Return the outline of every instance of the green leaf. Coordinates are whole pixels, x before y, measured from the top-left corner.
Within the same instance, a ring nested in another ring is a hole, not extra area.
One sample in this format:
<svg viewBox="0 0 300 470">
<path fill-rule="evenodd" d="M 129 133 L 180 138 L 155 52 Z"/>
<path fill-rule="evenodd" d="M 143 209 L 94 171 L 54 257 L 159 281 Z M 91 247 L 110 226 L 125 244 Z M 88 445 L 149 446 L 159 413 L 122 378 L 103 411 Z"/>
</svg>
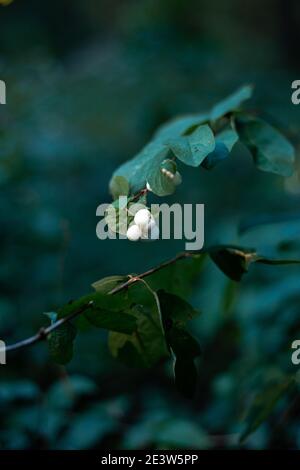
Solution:
<svg viewBox="0 0 300 470">
<path fill-rule="evenodd" d="M 208 125 L 201 125 L 191 134 L 187 136 L 180 137 L 175 139 L 170 139 L 168 142 L 170 148 L 176 157 L 184 163 L 188 165 L 196 167 L 200 165 L 206 156 L 210 153 L 215 149 L 215 141 L 213 133 L 211 129 Z"/>
<path fill-rule="evenodd" d="M 74 323 L 79 333 L 80 332 L 85 332 L 90 331 L 93 327 L 91 324 L 84 315 L 79 315 L 74 319 Z"/>
<path fill-rule="evenodd" d="M 172 293 L 184 298 L 188 296 L 191 292 L 199 275 L 203 268 L 206 257 L 205 253 L 199 253 L 201 254 L 196 254 L 192 257 L 179 260 L 175 263 L 171 264 L 162 270 L 156 272 L 147 278 L 147 282 L 154 291 L 162 289 L 170 293 Z"/>
<path fill-rule="evenodd" d="M 185 326 L 187 322 L 199 314 L 190 304 L 181 298 L 176 295 L 168 293 L 162 290 L 158 290 L 158 295 L 161 307 L 163 314 L 163 319 L 165 323 L 165 329 L 170 329 L 172 325 L 181 326 Z"/>
<path fill-rule="evenodd" d="M 238 141 L 239 137 L 235 130 L 231 128 L 227 128 L 215 136 L 215 141 L 216 143 L 214 151 L 209 154 L 204 160 L 201 165 L 206 169 L 211 169 L 215 167 L 219 163 L 228 157 L 233 147 Z"/>
<path fill-rule="evenodd" d="M 58 312 L 58 318 L 66 317 L 85 307 L 91 310 L 96 308 L 101 309 L 113 311 L 117 311 L 124 310 L 130 306 L 130 300 L 128 296 L 128 292 L 125 290 L 114 295 L 110 295 L 104 294 L 100 292 L 94 292 L 86 295 L 76 300 L 71 301 L 63 306 Z"/>
<path fill-rule="evenodd" d="M 160 165 L 167 157 L 170 149 L 163 143 L 156 141 L 152 141 L 141 150 L 135 157 L 124 164 L 115 171 L 114 176 L 120 175 L 127 179 L 130 185 L 132 192 L 134 193 L 146 187 L 146 182 L 155 180 L 155 173 L 160 170 Z M 152 187 L 150 182 L 150 184 L 154 194 L 160 188 Z"/>
<path fill-rule="evenodd" d="M 131 297 L 135 304 L 134 310 L 137 317 L 137 325 L 138 323 L 137 335 L 143 352 L 146 357 L 147 366 L 151 366 L 163 358 L 168 356 L 169 352 L 165 334 L 164 324 L 162 314 L 159 296 L 156 292 L 152 290 L 148 283 L 144 282 L 138 289 L 131 289 Z M 142 300 L 139 304 L 141 292 L 143 296 Z"/>
<path fill-rule="evenodd" d="M 91 325 L 112 331 L 130 334 L 136 329 L 136 318 L 128 311 L 131 301 L 128 296 L 128 292 L 125 291 L 112 295 L 105 294 L 101 291 L 84 296 L 77 300 L 69 303 L 59 310 L 59 318 L 65 317 L 73 314 L 79 310 L 85 309 L 82 314 L 88 321 Z"/>
<path fill-rule="evenodd" d="M 250 98 L 251 98 L 253 91 L 253 87 L 249 84 L 238 89 L 237 91 L 226 98 L 213 107 L 210 114 L 210 120 L 215 121 L 221 117 L 229 113 L 239 109 L 242 103 Z"/>
<path fill-rule="evenodd" d="M 128 181 L 133 192 L 134 193 L 146 187 L 146 183 L 148 182 L 154 194 L 161 196 L 172 194 L 175 189 L 174 183 L 167 178 L 161 171 L 161 166 L 164 160 L 173 156 L 173 154 L 186 164 L 193 166 L 198 166 L 209 153 L 213 151 L 215 146 L 213 133 L 208 125 L 201 125 L 188 135 L 181 135 L 184 130 L 188 130 L 191 126 L 186 127 L 186 123 L 183 127 L 172 129 L 172 132 L 168 132 L 160 133 L 133 158 L 117 169 L 113 176 L 112 182 L 116 176 L 122 176 Z M 189 124 L 196 122 L 189 121 Z"/>
<path fill-rule="evenodd" d="M 235 281 L 240 281 L 242 277 L 248 270 L 250 263 L 256 260 L 258 257 L 255 250 L 250 249 L 246 249 L 233 246 L 219 246 L 210 248 L 208 251 L 211 258 L 214 262 L 221 270 L 221 271 L 231 279 Z"/>
<path fill-rule="evenodd" d="M 173 327 L 168 331 L 167 337 L 169 344 L 177 358 L 181 358 L 183 360 L 187 360 L 194 359 L 201 356 L 202 352 L 198 342 L 197 341 L 185 328 Z"/>
<path fill-rule="evenodd" d="M 175 189 L 175 185 L 161 173 L 161 164 L 166 158 L 170 158 L 174 155 L 186 164 L 192 166 L 199 166 L 208 155 L 215 150 L 215 141 L 213 133 L 207 123 L 211 120 L 215 120 L 231 111 L 236 110 L 244 100 L 251 96 L 252 90 L 251 86 L 246 86 L 214 107 L 210 114 L 202 114 L 186 115 L 170 121 L 158 129 L 152 140 L 133 158 L 116 170 L 110 184 L 111 190 L 115 196 L 121 193 L 125 193 L 125 179 L 133 194 L 146 187 L 147 181 L 155 195 L 162 196 L 172 194 Z M 215 160 L 226 158 L 228 149 L 234 145 L 236 136 L 233 131 L 220 135 L 216 156 L 211 156 L 214 165 Z M 210 166 L 208 159 L 206 163 Z"/>
<path fill-rule="evenodd" d="M 108 340 L 109 349 L 113 357 L 117 358 L 121 362 L 130 367 L 146 367 L 146 364 L 140 348 L 140 346 L 136 334 L 128 335 L 118 333 L 114 332 L 110 332 Z"/>
<path fill-rule="evenodd" d="M 49 335 L 47 339 L 49 348 L 50 355 L 54 361 L 60 364 L 64 364 L 69 363 L 73 356 L 73 343 L 76 336 L 77 330 L 75 326 L 68 322 L 62 325 L 51 333 Z"/>
<path fill-rule="evenodd" d="M 235 281 L 240 281 L 243 275 L 248 272 L 249 266 L 253 263 L 259 263 L 269 265 L 281 265 L 300 264 L 300 259 L 279 259 L 266 257 L 258 254 L 255 250 L 251 249 L 234 246 L 226 245 L 213 247 L 207 250 L 211 258 L 226 276 Z"/>
<path fill-rule="evenodd" d="M 92 286 L 95 290 L 95 291 L 99 292 L 103 294 L 107 294 L 119 285 L 127 281 L 129 277 L 125 276 L 120 276 L 116 275 L 114 276 L 109 276 L 99 280 L 93 283 Z"/>
<path fill-rule="evenodd" d="M 129 334 L 133 332 L 136 328 L 136 319 L 131 315 L 123 311 L 114 311 L 106 310 L 101 307 L 98 307 L 87 310 L 84 315 L 93 326 L 117 332 Z"/>
<path fill-rule="evenodd" d="M 252 117 L 243 116 L 237 119 L 237 129 L 241 140 L 249 149 L 252 155 L 256 165 L 260 170 L 274 173 L 283 176 L 290 176 L 294 173 L 295 150 L 289 141 L 277 130 L 261 119 Z"/>
<path fill-rule="evenodd" d="M 130 335 L 118 334 L 112 333 L 109 337 L 109 345 L 112 355 L 120 360 L 129 366 L 140 367 L 151 367 L 169 355 L 164 334 L 161 329 L 157 316 L 156 306 L 153 304 L 152 309 L 139 305 L 132 308 L 131 314 L 135 316 L 137 325 L 136 331 Z"/>
<path fill-rule="evenodd" d="M 163 160 L 157 169 L 153 168 L 153 171 L 150 172 L 147 180 L 152 190 L 156 195 L 161 196 L 165 196 L 173 194 L 176 188 L 176 186 L 173 181 L 173 180 L 168 178 L 162 171 L 166 166 Z M 176 166 L 175 162 L 172 163 L 177 167 Z"/>
<path fill-rule="evenodd" d="M 279 382 L 275 383 L 271 383 L 260 393 L 256 396 L 252 404 L 247 416 L 246 423 L 246 427 L 239 439 L 241 443 L 245 441 L 249 435 L 253 433 L 270 415 L 277 404 L 282 397 L 291 387 L 295 383 L 294 378 L 289 377 Z"/>
<path fill-rule="evenodd" d="M 137 321 L 138 327 L 138 337 L 143 355 L 144 355 L 147 366 L 150 367 L 156 364 L 163 359 L 169 357 L 169 352 L 167 346 L 166 339 L 164 333 L 161 329 L 160 324 L 158 323 L 156 311 L 152 308 L 152 312 L 147 312 L 140 307 L 140 313 Z"/>
<path fill-rule="evenodd" d="M 128 196 L 130 191 L 130 187 L 128 181 L 122 176 L 114 176 L 111 180 L 109 186 L 110 192 L 114 198 L 112 199 L 116 199 L 120 197 L 118 196 Z"/>
<path fill-rule="evenodd" d="M 125 290 L 113 295 L 105 294 L 101 292 L 97 292 L 89 294 L 67 304 L 59 310 L 59 318 L 65 317 L 71 315 L 80 309 L 84 309 L 83 315 L 89 322 L 91 324 L 97 327 L 119 332 L 130 333 L 135 330 L 135 318 L 132 317 L 128 311 L 131 301 L 128 294 Z"/>
<path fill-rule="evenodd" d="M 201 349 L 198 343 L 185 329 L 172 327 L 167 333 L 168 342 L 175 356 L 174 371 L 175 384 L 179 391 L 187 398 L 192 398 L 194 395 L 196 390 L 198 373 L 194 360 L 202 354 Z"/>
<path fill-rule="evenodd" d="M 197 312 L 186 301 L 175 295 L 167 293 L 163 291 L 159 291 L 158 293 L 168 346 L 175 356 L 174 371 L 175 384 L 179 391 L 187 398 L 192 398 L 195 392 L 197 381 L 197 369 L 193 361 L 201 355 L 201 349 L 198 343 L 185 328 L 187 321 L 194 317 Z"/>
<path fill-rule="evenodd" d="M 208 122 L 209 118 L 209 114 L 191 114 L 177 117 L 167 122 L 160 127 L 158 129 L 153 138 L 160 141 L 165 142 L 172 138 L 176 138 L 189 133 L 192 130 L 202 124 Z"/>
</svg>

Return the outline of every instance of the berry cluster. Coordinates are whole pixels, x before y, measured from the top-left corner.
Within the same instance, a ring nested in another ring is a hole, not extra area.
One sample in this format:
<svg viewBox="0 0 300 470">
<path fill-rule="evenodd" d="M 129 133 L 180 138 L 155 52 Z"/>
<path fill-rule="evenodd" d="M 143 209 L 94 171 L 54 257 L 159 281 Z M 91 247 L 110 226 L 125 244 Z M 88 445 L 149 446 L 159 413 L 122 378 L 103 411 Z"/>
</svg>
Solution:
<svg viewBox="0 0 300 470">
<path fill-rule="evenodd" d="M 156 223 L 154 218 L 148 209 L 141 209 L 134 215 L 134 223 L 128 228 L 127 233 L 127 238 L 132 241 L 137 241 L 140 239 L 148 240 L 146 239 L 155 240 L 159 238 L 159 228 Z"/>
</svg>

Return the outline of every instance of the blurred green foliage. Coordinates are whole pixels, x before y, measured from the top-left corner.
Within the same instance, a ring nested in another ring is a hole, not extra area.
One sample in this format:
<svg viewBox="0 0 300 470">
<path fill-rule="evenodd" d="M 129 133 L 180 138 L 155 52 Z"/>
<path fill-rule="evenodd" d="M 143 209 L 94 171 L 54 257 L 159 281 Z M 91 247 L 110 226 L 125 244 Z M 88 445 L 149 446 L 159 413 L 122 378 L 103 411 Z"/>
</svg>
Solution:
<svg viewBox="0 0 300 470">
<path fill-rule="evenodd" d="M 112 172 L 141 148 L 160 124 L 177 114 L 204 111 L 246 81 L 256 83 L 255 108 L 277 127 L 284 130 L 296 145 L 299 132 L 299 109 L 290 102 L 290 84 L 297 76 L 299 64 L 299 4 L 295 1 L 267 0 L 262 15 L 261 2 L 173 1 L 157 2 L 153 0 L 114 2 L 90 0 L 69 2 L 55 0 L 42 5 L 38 0 L 16 1 L 0 10 L 0 76 L 7 84 L 7 106 L 0 106 L 0 178 L 1 196 L 0 337 L 10 343 L 34 333 L 46 321 L 43 312 L 53 310 L 89 291 L 91 283 L 104 276 L 142 271 L 173 255 L 184 247 L 177 241 L 138 245 L 123 241 L 98 241 L 95 234 L 97 205 L 104 201 L 109 202 L 108 183 Z M 191 402 L 180 396 L 172 385 L 172 372 L 167 363 L 150 370 L 132 369 L 119 364 L 108 352 L 106 334 L 101 330 L 85 330 L 74 344 L 76 355 L 67 368 L 53 364 L 44 343 L 10 356 L 6 366 L 1 366 L 0 403 L 0 448 L 5 449 L 32 448 L 68 449 L 113 448 L 273 448 L 300 447 L 298 390 L 297 379 L 285 387 L 298 368 L 291 363 L 291 342 L 299 337 L 299 267 L 254 266 L 239 285 L 224 276 L 213 264 L 205 262 L 199 278 L 193 284 L 190 302 L 203 313 L 192 321 L 192 334 L 199 339 L 203 352 L 199 367 L 200 379 L 196 398 Z M 299 257 L 299 210 L 300 190 L 298 172 L 289 179 L 259 172 L 252 166 L 249 154 L 237 146 L 231 159 L 211 171 L 182 168 L 183 184 L 167 201 L 202 202 L 206 204 L 206 244 L 229 243 L 252 247 L 269 256 Z M 262 416 L 263 423 L 244 443 L 239 443 L 240 434 L 256 427 Z M 276 405 L 268 412 L 263 403 Z"/>
</svg>

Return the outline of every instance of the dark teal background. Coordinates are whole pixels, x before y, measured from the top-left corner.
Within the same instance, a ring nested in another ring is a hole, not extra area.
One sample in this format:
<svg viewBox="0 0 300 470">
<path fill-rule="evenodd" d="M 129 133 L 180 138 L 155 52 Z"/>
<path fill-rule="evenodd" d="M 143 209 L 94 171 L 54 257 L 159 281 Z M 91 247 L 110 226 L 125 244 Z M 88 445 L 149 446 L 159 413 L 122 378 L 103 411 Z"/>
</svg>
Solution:
<svg viewBox="0 0 300 470">
<path fill-rule="evenodd" d="M 132 156 L 144 145 L 158 125 L 177 114 L 204 110 L 244 83 L 255 83 L 256 91 L 249 108 L 259 111 L 299 146 L 300 107 L 291 104 L 291 81 L 300 78 L 300 4 L 295 0 L 243 1 L 118 1 L 17 0 L 9 6 L 0 8 L 0 77 L 7 84 L 7 105 L 0 108 L 0 337 L 10 343 L 30 335 L 48 321 L 42 312 L 54 310 L 62 303 L 88 292 L 92 282 L 106 275 L 143 271 L 183 249 L 183 242 L 164 241 L 148 244 L 133 244 L 126 241 L 99 241 L 96 237 L 96 207 L 103 202 L 109 202 L 108 185 L 111 174 L 118 165 Z M 86 332 L 77 340 L 74 360 L 65 368 L 51 363 L 45 343 L 10 356 L 7 365 L 0 368 L 0 449 L 39 448 L 47 449 L 68 448 L 236 448 L 245 410 L 265 382 L 289 370 L 296 371 L 290 360 L 292 340 L 299 338 L 299 267 L 255 267 L 240 286 L 234 287 L 216 268 L 208 264 L 192 295 L 192 303 L 203 311 L 192 327 L 204 349 L 198 394 L 193 402 L 187 402 L 177 394 L 172 383 L 170 364 L 146 371 L 128 370 L 109 356 L 105 333 L 100 331 Z M 299 257 L 299 222 L 286 222 L 253 231 L 242 239 L 237 234 L 238 223 L 261 214 L 293 214 L 299 212 L 300 188 L 297 176 L 287 180 L 255 169 L 248 154 L 238 146 L 232 157 L 210 173 L 199 169 L 182 169 L 183 183 L 176 194 L 165 201 L 198 202 L 206 204 L 206 243 L 242 243 L 267 251 L 280 249 Z M 296 448 L 300 447 L 299 408 L 295 396 L 286 396 L 269 419 L 243 446 L 250 448 Z"/>
</svg>

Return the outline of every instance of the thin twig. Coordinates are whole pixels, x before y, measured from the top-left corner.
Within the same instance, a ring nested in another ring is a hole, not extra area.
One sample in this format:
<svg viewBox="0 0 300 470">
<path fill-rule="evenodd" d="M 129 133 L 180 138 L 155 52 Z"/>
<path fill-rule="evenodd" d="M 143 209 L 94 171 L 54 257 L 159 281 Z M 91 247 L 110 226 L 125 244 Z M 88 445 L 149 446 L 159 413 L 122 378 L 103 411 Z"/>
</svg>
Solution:
<svg viewBox="0 0 300 470">
<path fill-rule="evenodd" d="M 29 346 L 46 339 L 48 335 L 61 326 L 66 323 L 72 320 L 83 313 L 91 307 L 94 301 L 90 301 L 69 315 L 65 317 L 60 319 L 49 326 L 45 328 L 41 328 L 36 334 L 28 338 L 7 346 L 4 348 L 0 348 L 0 353 L 4 351 L 9 352 L 13 351 Z M 125 289 L 144 278 L 182 259 L 194 256 L 198 253 L 194 252 L 195 253 L 188 252 L 183 252 L 170 260 L 166 261 L 155 267 L 137 276 L 130 276 L 129 280 L 123 283 L 110 291 L 107 295 L 113 295 Z"/>
<path fill-rule="evenodd" d="M 190 252 L 184 252 L 169 260 L 139 275 L 135 276 L 130 276 L 129 280 L 122 284 L 116 287 L 111 291 L 108 293 L 112 295 L 128 287 L 142 279 L 178 261 L 186 258 L 196 256 L 197 252 L 192 253 Z"/>
<path fill-rule="evenodd" d="M 35 335 L 11 345 L 5 347 L 0 349 L 0 352 L 7 351 L 5 352 L 10 352 L 21 348 L 29 346 L 43 340 L 47 338 L 48 335 L 61 326 L 67 322 L 78 316 L 91 307 L 94 301 L 90 301 L 79 309 L 71 313 L 70 315 L 60 319 L 46 328 L 41 328 Z"/>
</svg>

